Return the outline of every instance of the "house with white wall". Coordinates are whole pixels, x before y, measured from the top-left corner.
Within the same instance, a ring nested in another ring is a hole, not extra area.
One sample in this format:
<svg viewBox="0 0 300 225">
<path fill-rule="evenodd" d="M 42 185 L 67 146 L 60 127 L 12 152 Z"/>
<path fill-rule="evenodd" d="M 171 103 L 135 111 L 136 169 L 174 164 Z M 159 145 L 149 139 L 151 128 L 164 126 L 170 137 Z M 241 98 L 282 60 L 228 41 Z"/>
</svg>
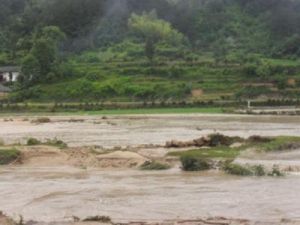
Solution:
<svg viewBox="0 0 300 225">
<path fill-rule="evenodd" d="M 20 74 L 20 68 L 15 66 L 3 66 L 5 67 L 0 67 L 0 83 L 12 82 L 16 82 L 17 81 Z"/>
</svg>

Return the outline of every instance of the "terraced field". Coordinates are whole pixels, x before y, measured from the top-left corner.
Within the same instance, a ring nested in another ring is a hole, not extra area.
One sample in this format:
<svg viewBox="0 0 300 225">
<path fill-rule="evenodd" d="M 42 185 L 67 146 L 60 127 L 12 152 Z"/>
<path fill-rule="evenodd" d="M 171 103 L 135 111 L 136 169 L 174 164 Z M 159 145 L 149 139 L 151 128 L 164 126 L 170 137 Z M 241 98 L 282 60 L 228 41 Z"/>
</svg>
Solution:
<svg viewBox="0 0 300 225">
<path fill-rule="evenodd" d="M 150 64 L 144 59 L 134 59 L 120 58 L 101 61 L 100 57 L 94 62 L 82 56 L 83 60 L 79 57 L 70 60 L 68 66 L 72 68 L 70 76 L 58 82 L 50 84 L 43 84 L 29 89 L 28 91 L 19 93 L 34 101 L 47 101 L 51 100 L 62 101 L 139 101 L 167 100 L 176 101 L 186 100 L 197 101 L 224 100 L 236 100 L 242 98 L 248 99 L 285 98 L 297 99 L 299 92 L 300 62 L 296 60 L 286 60 L 260 59 L 260 64 L 253 64 L 232 62 L 224 63 L 217 63 L 210 57 L 200 59 L 196 61 L 188 61 L 183 59 L 169 60 L 158 57 L 156 64 Z M 267 76 L 262 75 L 258 76 L 251 73 L 258 73 L 261 69 L 263 73 L 271 74 Z M 97 55 L 101 53 L 94 52 Z M 281 86 L 285 87 L 283 90 Z"/>
</svg>

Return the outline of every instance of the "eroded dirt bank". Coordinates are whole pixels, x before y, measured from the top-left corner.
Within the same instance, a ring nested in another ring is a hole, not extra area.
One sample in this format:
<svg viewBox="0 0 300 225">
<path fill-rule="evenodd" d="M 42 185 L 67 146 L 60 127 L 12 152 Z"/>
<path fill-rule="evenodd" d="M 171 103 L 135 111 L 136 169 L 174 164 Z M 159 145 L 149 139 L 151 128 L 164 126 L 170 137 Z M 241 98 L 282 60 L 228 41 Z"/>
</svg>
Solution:
<svg viewBox="0 0 300 225">
<path fill-rule="evenodd" d="M 57 147 L 44 145 L 39 145 L 35 146 L 16 146 L 21 153 L 21 154 L 18 160 L 11 165 L 13 168 L 14 166 L 21 167 L 30 167 L 34 168 L 47 167 L 60 167 L 65 166 L 77 168 L 82 169 L 92 168 L 105 169 L 107 170 L 116 168 L 117 169 L 121 169 L 136 168 L 143 164 L 146 161 L 151 159 L 141 155 L 136 152 L 130 151 L 111 151 L 93 148 L 85 147 L 74 147 L 61 149 Z"/>
</svg>

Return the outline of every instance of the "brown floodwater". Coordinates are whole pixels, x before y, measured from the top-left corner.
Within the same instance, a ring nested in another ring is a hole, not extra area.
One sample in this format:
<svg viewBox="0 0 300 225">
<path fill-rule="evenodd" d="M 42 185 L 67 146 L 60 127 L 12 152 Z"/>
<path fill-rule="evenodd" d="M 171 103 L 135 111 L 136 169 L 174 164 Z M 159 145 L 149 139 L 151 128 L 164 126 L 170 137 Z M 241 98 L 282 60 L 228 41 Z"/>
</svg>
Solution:
<svg viewBox="0 0 300 225">
<path fill-rule="evenodd" d="M 300 136 L 300 117 L 278 116 L 254 116 L 232 115 L 214 115 L 193 114 L 189 115 L 159 115 L 137 116 L 109 116 L 107 120 L 101 119 L 101 116 L 62 116 L 50 117 L 53 122 L 44 124 L 34 124 L 29 121 L 24 121 L 24 117 L 15 117 L 13 121 L 5 122 L 5 119 L 0 119 L 0 139 L 2 139 L 7 143 L 23 143 L 30 137 L 34 137 L 39 139 L 54 138 L 58 138 L 65 141 L 71 146 L 101 145 L 105 147 L 124 146 L 136 146 L 144 144 L 164 144 L 166 141 L 174 139 L 184 141 L 193 139 L 197 137 L 215 132 L 219 132 L 228 135 L 247 137 L 253 135 L 265 135 L 269 136 L 286 135 Z M 83 122 L 69 122 L 70 118 L 77 119 L 83 119 Z"/>
<path fill-rule="evenodd" d="M 292 175 L 282 178 L 260 178 L 228 176 L 213 172 L 197 173 L 185 173 L 175 169 L 163 172 L 125 171 L 85 171 L 68 168 L 42 168 L 36 169 L 17 168 L 9 169 L 0 169 L 0 205 L 2 210 L 12 216 L 23 215 L 25 219 L 35 219 L 41 221 L 64 221 L 69 220 L 75 215 L 82 218 L 95 215 L 107 215 L 118 221 L 178 219 L 192 219 L 211 216 L 221 216 L 232 218 L 239 218 L 263 221 L 279 221 L 283 218 L 294 219 L 300 219 L 300 176 Z"/>
<path fill-rule="evenodd" d="M 219 172 L 191 173 L 185 173 L 177 169 L 160 172 L 149 172 L 134 170 L 110 171 L 84 170 L 72 168 L 33 168 L 17 167 L 15 168 L 0 168 L 0 210 L 14 217 L 22 214 L 26 220 L 51 221 L 68 221 L 74 216 L 83 218 L 96 215 L 104 215 L 112 217 L 115 221 L 182 219 L 194 219 L 203 217 L 218 216 L 247 219 L 258 221 L 279 221 L 283 218 L 300 220 L 300 175 L 296 173 L 282 178 L 275 178 L 265 177 L 261 178 L 228 176 Z M 163 144 L 170 139 L 185 140 L 190 140 L 209 133 L 218 132 L 228 135 L 247 137 L 251 135 L 264 135 L 268 136 L 287 135 L 300 136 L 300 117 L 274 116 L 202 115 L 158 115 L 156 116 L 121 116 L 109 117 L 107 121 L 95 116 L 73 117 L 85 120 L 81 122 L 69 122 L 70 117 L 50 117 L 53 122 L 45 124 L 34 124 L 19 117 L 15 117 L 13 121 L 6 122 L 0 118 L 0 136 L 6 143 L 25 142 L 28 137 L 43 139 L 56 137 L 65 141 L 71 146 L 78 146 L 101 145 L 107 147 L 120 146 L 134 146 L 144 144 Z M 300 161 L 300 152 L 296 151 L 287 154 L 256 158 L 255 160 L 275 160 L 284 164 L 287 160 Z M 247 157 L 238 160 L 248 161 Z"/>
</svg>

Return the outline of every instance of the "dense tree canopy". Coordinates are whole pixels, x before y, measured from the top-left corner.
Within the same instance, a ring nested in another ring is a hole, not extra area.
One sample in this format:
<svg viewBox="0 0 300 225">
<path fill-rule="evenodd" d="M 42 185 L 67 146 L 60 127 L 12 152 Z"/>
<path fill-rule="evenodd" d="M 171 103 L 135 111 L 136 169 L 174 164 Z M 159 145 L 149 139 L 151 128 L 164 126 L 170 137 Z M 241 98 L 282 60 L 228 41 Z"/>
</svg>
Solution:
<svg viewBox="0 0 300 225">
<path fill-rule="evenodd" d="M 127 25 L 127 20 L 132 13 L 141 14 L 155 9 L 159 18 L 168 21 L 176 29 L 185 35 L 193 46 L 210 48 L 215 46 L 220 40 L 233 39 L 236 44 L 246 48 L 252 48 L 258 46 L 256 50 L 269 50 L 267 43 L 263 47 L 260 38 L 272 36 L 271 41 L 275 43 L 281 42 L 300 32 L 300 2 L 291 0 L 175 0 L 150 0 L 144 1 L 134 0 L 21 0 L 0 0 L 0 27 L 1 51 L 17 51 L 17 45 L 18 39 L 31 34 L 44 26 L 57 26 L 68 36 L 63 48 L 69 51 L 73 51 L 104 46 L 118 42 L 124 37 L 129 28 L 125 29 Z M 249 39 L 254 42 L 247 46 Z"/>
<path fill-rule="evenodd" d="M 276 96 L 288 96 L 299 97 L 300 78 L 298 78 L 300 68 L 297 60 L 300 56 L 300 1 L 296 0 L 0 0 L 0 66 L 19 65 L 22 69 L 20 80 L 15 86 L 20 98 L 39 98 L 44 93 L 45 99 L 52 95 L 62 99 L 69 98 L 76 99 L 88 96 L 93 99 L 107 99 L 113 97 L 148 99 L 170 99 L 190 96 L 215 95 L 217 89 L 222 100 L 234 95 L 241 98 L 251 93 L 267 95 L 277 90 Z M 244 84 L 255 80 L 270 85 L 266 87 L 244 88 Z"/>
<path fill-rule="evenodd" d="M 146 56 L 151 60 L 154 56 L 157 44 L 164 42 L 173 43 L 184 40 L 185 47 L 196 52 L 212 52 L 216 61 L 223 60 L 229 55 L 261 54 L 274 57 L 300 57 L 300 42 L 300 1 L 288 0 L 149 0 L 145 1 L 137 0 L 0 0 L 0 65 L 17 64 L 24 64 L 24 71 L 34 71 L 42 76 L 53 75 L 53 64 L 58 61 L 56 56 L 60 55 L 67 57 L 72 54 L 78 54 L 82 51 L 108 48 L 129 40 L 135 42 L 144 43 Z M 64 33 L 65 37 L 58 42 L 55 36 L 51 36 L 54 31 Z M 29 74 L 34 72 L 23 72 Z M 40 68 L 35 67 L 40 64 Z"/>
<path fill-rule="evenodd" d="M 158 19 L 157 16 L 156 11 L 152 11 L 149 13 L 143 13 L 141 16 L 134 14 L 130 17 L 129 22 L 129 27 L 133 30 L 134 34 L 141 38 L 145 43 L 145 55 L 152 61 L 155 54 L 156 45 L 160 42 L 164 41 L 171 44 L 180 44 L 183 40 L 183 35 L 177 31 L 172 28 L 171 24 L 163 20 Z"/>
<path fill-rule="evenodd" d="M 43 28 L 40 32 L 36 34 L 33 43 L 32 47 L 29 53 L 23 58 L 22 67 L 22 76 L 20 80 L 22 85 L 25 87 L 41 82 L 48 82 L 54 79 L 57 74 L 55 74 L 57 65 L 58 55 L 58 44 L 65 38 L 65 34 L 57 27 L 53 26 L 49 26 Z"/>
</svg>

